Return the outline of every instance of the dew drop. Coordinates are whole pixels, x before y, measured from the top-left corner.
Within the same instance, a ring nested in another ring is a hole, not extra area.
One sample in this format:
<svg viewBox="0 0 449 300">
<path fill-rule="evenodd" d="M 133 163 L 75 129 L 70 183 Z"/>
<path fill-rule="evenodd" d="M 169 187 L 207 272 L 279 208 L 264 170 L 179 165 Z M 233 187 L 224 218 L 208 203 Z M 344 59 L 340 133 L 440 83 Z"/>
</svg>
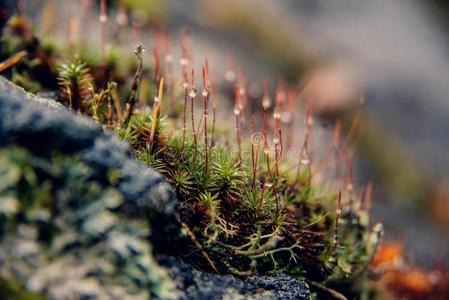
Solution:
<svg viewBox="0 0 449 300">
<path fill-rule="evenodd" d="M 308 165 L 310 163 L 310 159 L 308 158 L 301 158 L 300 162 L 301 162 L 302 165 Z"/>
<path fill-rule="evenodd" d="M 195 98 L 197 91 L 196 93 L 196 88 L 194 87 L 192 88 L 191 88 L 189 92 L 189 96 L 192 98 Z"/>
<path fill-rule="evenodd" d="M 234 113 L 236 116 L 240 115 L 240 110 L 237 106 L 235 109 L 234 107 Z"/>
<path fill-rule="evenodd" d="M 262 106 L 265 110 L 269 108 L 270 108 L 271 104 L 270 98 L 268 97 L 264 97 L 262 102 Z"/>
<path fill-rule="evenodd" d="M 185 81 L 182 83 L 182 87 L 185 89 L 187 89 L 189 84 L 187 84 L 189 83 Z"/>
<path fill-rule="evenodd" d="M 313 124 L 313 118 L 312 117 L 308 117 L 306 121 L 307 126 L 312 126 Z"/>
<path fill-rule="evenodd" d="M 99 21 L 103 23 L 106 23 L 108 19 L 107 15 L 103 14 L 99 16 Z"/>
<path fill-rule="evenodd" d="M 188 64 L 188 59 L 186 58 L 181 58 L 180 61 L 180 65 L 183 66 L 187 66 Z"/>
<path fill-rule="evenodd" d="M 231 82 L 235 80 L 236 79 L 236 75 L 234 71 L 230 70 L 228 70 L 228 72 L 227 70 L 225 74 L 225 78 L 227 81 L 231 81 Z"/>
<path fill-rule="evenodd" d="M 168 62 L 172 62 L 173 59 L 172 55 L 168 54 L 165 56 L 165 61 Z"/>
<path fill-rule="evenodd" d="M 202 95 L 203 97 L 207 97 L 208 95 L 208 90 L 207 89 L 203 89 L 202 91 Z"/>
</svg>

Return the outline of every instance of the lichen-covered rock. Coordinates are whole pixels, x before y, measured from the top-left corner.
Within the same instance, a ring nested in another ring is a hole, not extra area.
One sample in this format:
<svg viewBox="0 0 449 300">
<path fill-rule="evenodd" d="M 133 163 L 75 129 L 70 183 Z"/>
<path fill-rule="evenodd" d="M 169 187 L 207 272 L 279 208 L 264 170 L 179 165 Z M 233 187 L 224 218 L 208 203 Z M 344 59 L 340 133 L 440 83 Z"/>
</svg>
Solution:
<svg viewBox="0 0 449 300">
<path fill-rule="evenodd" d="M 309 299 L 309 290 L 307 285 L 302 281 L 296 280 L 287 275 L 281 274 L 273 276 L 249 276 L 241 278 L 231 275 L 219 275 L 200 272 L 194 269 L 189 265 L 184 263 L 178 259 L 171 257 L 159 257 L 159 261 L 162 266 L 166 267 L 171 277 L 172 277 L 180 291 L 180 299 L 242 299 L 273 300 L 277 299 L 282 300 L 305 299 Z"/>
<path fill-rule="evenodd" d="M 161 175 L 142 165 L 133 158 L 129 147 L 109 132 L 85 117 L 75 115 L 54 101 L 31 96 L 0 76 L 0 146 L 14 144 L 22 146 L 38 156 L 49 157 L 55 150 L 66 155 L 77 153 L 81 160 L 99 172 L 106 172 L 110 170 L 116 170 L 117 188 L 123 194 L 127 207 L 128 213 L 151 213 L 151 217 L 174 216 L 176 199 L 170 187 Z"/>
<path fill-rule="evenodd" d="M 119 209 L 125 200 L 123 195 L 109 179 L 101 177 L 93 168 L 86 164 L 77 155 L 62 155 L 56 151 L 48 158 L 39 157 L 20 147 L 12 146 L 0 149 L 0 282 L 11 284 L 16 283 L 24 290 L 45 296 L 50 299 L 139 299 L 176 299 L 176 289 L 166 271 L 157 264 L 153 257 L 149 241 L 150 227 L 146 218 L 129 218 Z M 17 298 L 15 293 L 8 291 L 7 299 Z"/>
<path fill-rule="evenodd" d="M 154 257 L 151 241 L 166 243 L 159 249 L 168 249 L 171 244 L 179 246 L 180 227 L 175 210 L 176 199 L 172 190 L 161 175 L 137 162 L 132 155 L 129 147 L 107 131 L 87 118 L 73 114 L 54 101 L 31 96 L 0 77 L 0 299 L 308 299 L 308 290 L 306 284 L 284 275 L 239 278 L 228 274 L 223 276 L 200 272 L 176 258 L 163 256 L 158 263 Z"/>
</svg>

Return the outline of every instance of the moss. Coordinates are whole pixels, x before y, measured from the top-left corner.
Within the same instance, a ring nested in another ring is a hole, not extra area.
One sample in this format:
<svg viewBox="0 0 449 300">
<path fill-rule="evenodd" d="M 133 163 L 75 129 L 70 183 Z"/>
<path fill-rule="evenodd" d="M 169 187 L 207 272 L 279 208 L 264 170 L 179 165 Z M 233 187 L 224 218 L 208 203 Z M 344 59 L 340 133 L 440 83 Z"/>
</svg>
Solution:
<svg viewBox="0 0 449 300">
<path fill-rule="evenodd" d="M 279 85 L 272 119 L 268 115 L 268 106 L 264 106 L 264 128 L 261 140 L 255 138 L 253 118 L 245 107 L 246 96 L 244 80 L 238 82 L 235 89 L 235 138 L 230 132 L 229 120 L 215 120 L 215 91 L 208 77 L 208 65 L 206 60 L 202 70 L 202 91 L 197 95 L 193 69 L 189 81 L 189 71 L 183 64 L 182 85 L 164 84 L 164 79 L 173 75 L 161 70 L 156 45 L 154 52 L 154 71 L 143 66 L 143 46 L 136 48 L 137 70 L 124 75 L 116 70 L 123 69 L 115 57 L 102 63 L 82 51 L 76 62 L 59 69 L 59 77 L 61 95 L 59 101 L 88 116 L 111 130 L 133 147 L 136 158 L 163 174 L 175 189 L 178 197 L 177 208 L 187 240 L 173 251 L 201 270 L 226 274 L 249 275 L 285 272 L 313 283 L 320 296 L 334 290 L 349 297 L 358 297 L 364 293 L 368 267 L 382 231 L 380 226 L 371 227 L 368 209 L 352 189 L 352 178 L 346 178 L 346 186 L 343 190 L 345 207 L 341 206 L 341 191 L 331 189 L 326 181 L 316 180 L 312 171 L 308 138 L 312 125 L 310 108 L 306 106 L 306 136 L 299 161 L 294 167 L 284 157 L 282 113 L 291 113 L 280 96 L 288 93 L 284 83 Z M 99 182 L 91 182 L 88 166 L 82 164 L 66 165 L 63 158 L 56 164 L 45 162 L 39 172 L 52 172 L 47 176 L 70 179 L 71 185 L 64 187 L 62 201 L 81 214 L 74 219 L 83 217 L 83 231 L 96 235 L 107 231 L 114 222 L 114 214 L 108 210 L 100 214 L 103 224 L 88 223 L 91 210 L 97 211 L 98 207 L 89 205 L 89 200 L 101 206 L 104 190 Z M 24 191 L 36 191 L 40 194 L 55 197 L 53 181 L 48 185 L 42 185 L 43 190 L 38 190 L 36 186 L 25 186 Z M 39 197 L 23 196 L 37 205 L 55 205 L 51 208 L 52 214 L 61 211 L 59 200 L 33 202 Z M 184 96 L 184 106 L 168 106 L 165 99 L 175 95 Z M 142 275 L 138 263 L 124 270 L 128 278 L 136 278 Z M 144 85 L 145 94 L 151 93 L 155 100 L 138 102 L 139 90 Z M 34 69 L 31 65 L 25 62 L 14 71 L 21 76 Z M 61 64 L 45 58 L 51 70 Z M 33 41 L 39 50 L 33 50 L 33 55 L 42 52 L 41 43 Z M 117 82 L 116 90 L 107 89 L 112 81 Z M 21 35 L 18 41 L 26 42 L 29 34 Z M 249 135 L 244 134 L 244 124 L 249 128 Z M 201 98 L 202 106 L 196 103 L 197 98 Z M 208 116 L 213 107 L 213 120 Z M 191 100 L 188 112 L 187 99 Z M 132 87 L 125 83 L 132 80 Z"/>
</svg>

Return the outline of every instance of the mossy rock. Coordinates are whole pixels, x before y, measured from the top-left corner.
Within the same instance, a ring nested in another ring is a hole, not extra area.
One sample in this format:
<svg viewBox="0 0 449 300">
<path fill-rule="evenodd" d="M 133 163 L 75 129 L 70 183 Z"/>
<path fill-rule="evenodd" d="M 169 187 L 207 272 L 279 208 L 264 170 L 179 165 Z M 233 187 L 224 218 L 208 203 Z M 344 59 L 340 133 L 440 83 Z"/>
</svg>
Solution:
<svg viewBox="0 0 449 300">
<path fill-rule="evenodd" d="M 115 136 L 86 118 L 73 114 L 54 101 L 31 96 L 0 77 L 0 188 L 0 299 L 227 299 L 307 299 L 308 289 L 305 283 L 283 275 L 239 278 L 231 275 L 222 276 L 200 272 L 176 258 L 164 256 L 159 262 L 154 258 L 165 254 L 150 242 L 165 243 L 160 249 L 166 249 L 171 242 L 183 237 L 175 210 L 176 198 L 170 186 L 158 173 L 138 162 L 133 156 L 127 144 L 118 140 Z"/>
</svg>

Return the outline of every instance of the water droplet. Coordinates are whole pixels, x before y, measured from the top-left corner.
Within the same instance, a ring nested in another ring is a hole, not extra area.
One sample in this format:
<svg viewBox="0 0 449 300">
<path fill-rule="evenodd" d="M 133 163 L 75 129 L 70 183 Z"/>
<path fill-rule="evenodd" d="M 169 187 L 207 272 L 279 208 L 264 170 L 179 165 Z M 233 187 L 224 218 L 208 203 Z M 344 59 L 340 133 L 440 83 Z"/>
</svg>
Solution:
<svg viewBox="0 0 449 300">
<path fill-rule="evenodd" d="M 99 17 L 99 21 L 103 23 L 106 23 L 108 19 L 107 15 L 105 14 L 101 14 Z"/>
<path fill-rule="evenodd" d="M 312 126 L 313 124 L 313 118 L 312 117 L 308 117 L 306 121 L 307 126 Z"/>
<path fill-rule="evenodd" d="M 188 64 L 188 59 L 186 58 L 181 58 L 180 61 L 181 66 L 187 66 Z"/>
<path fill-rule="evenodd" d="M 191 98 L 195 98 L 196 94 L 196 88 L 194 87 L 192 87 L 189 92 L 189 95 Z"/>
<path fill-rule="evenodd" d="M 310 163 L 310 159 L 306 157 L 305 158 L 301 158 L 301 160 L 300 161 L 302 165 L 308 165 Z"/>
<path fill-rule="evenodd" d="M 182 86 L 184 89 L 188 88 L 189 85 L 188 82 L 184 81 L 182 84 Z"/>
<path fill-rule="evenodd" d="M 279 112 L 275 112 L 273 115 L 273 117 L 275 120 L 279 120 L 281 116 Z"/>
<path fill-rule="evenodd" d="M 239 91 L 239 95 L 241 96 L 245 96 L 246 92 L 247 91 L 243 88 L 240 88 Z"/>
<path fill-rule="evenodd" d="M 155 96 L 154 98 L 154 102 L 157 103 L 159 102 L 159 100 L 158 96 Z"/>
<path fill-rule="evenodd" d="M 207 89 L 203 89 L 202 91 L 202 95 L 203 97 L 207 97 L 208 93 L 208 90 Z"/>
<path fill-rule="evenodd" d="M 270 108 L 271 104 L 271 101 L 269 97 L 264 97 L 262 102 L 262 106 L 265 110 L 269 108 Z"/>
<path fill-rule="evenodd" d="M 273 142 L 275 145 L 279 144 L 280 140 L 278 136 L 276 136 L 273 138 Z"/>
<path fill-rule="evenodd" d="M 234 71 L 230 70 L 228 70 L 228 72 L 227 70 L 225 74 L 225 78 L 227 81 L 231 81 L 231 82 L 235 80 L 236 79 L 236 75 Z"/>
<path fill-rule="evenodd" d="M 165 56 L 165 61 L 168 62 L 172 62 L 173 59 L 172 55 L 168 54 Z"/>
<path fill-rule="evenodd" d="M 240 110 L 237 106 L 235 109 L 234 107 L 234 113 L 236 116 L 240 115 Z"/>
<path fill-rule="evenodd" d="M 273 183 L 271 182 L 267 182 L 266 185 L 266 187 L 272 187 L 273 185 Z"/>
</svg>

